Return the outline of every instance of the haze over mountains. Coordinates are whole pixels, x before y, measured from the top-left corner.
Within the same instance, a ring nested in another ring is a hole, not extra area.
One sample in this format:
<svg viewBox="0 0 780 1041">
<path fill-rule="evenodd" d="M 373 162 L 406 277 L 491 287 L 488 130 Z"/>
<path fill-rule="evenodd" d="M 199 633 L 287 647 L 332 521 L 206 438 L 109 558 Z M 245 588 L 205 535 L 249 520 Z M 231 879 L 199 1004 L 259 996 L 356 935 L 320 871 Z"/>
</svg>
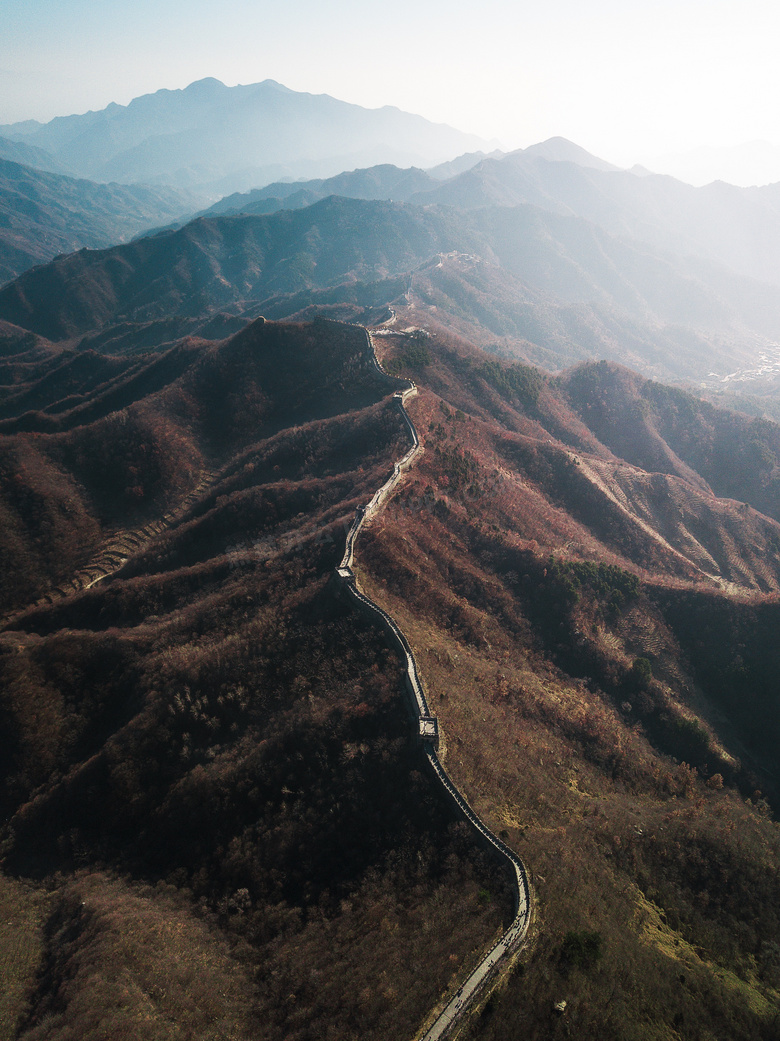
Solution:
<svg viewBox="0 0 780 1041">
<path fill-rule="evenodd" d="M 303 206 L 332 193 L 361 198 L 390 198 L 422 205 L 441 204 L 462 209 L 476 209 L 490 205 L 513 206 L 526 203 L 560 214 L 580 216 L 602 227 L 611 234 L 684 255 L 691 254 L 722 264 L 756 280 L 780 282 L 780 184 L 756 188 L 740 188 L 720 182 L 698 189 L 670 177 L 641 172 L 619 170 L 560 137 L 507 155 L 484 157 L 456 175 L 443 180 L 431 171 L 401 170 L 388 166 L 356 171 L 328 179 L 290 184 L 274 183 L 243 195 L 231 195 L 210 207 L 209 213 L 248 213 Z"/>
<path fill-rule="evenodd" d="M 283 177 L 328 176 L 346 169 L 384 162 L 430 166 L 466 152 L 489 148 L 485 140 L 389 107 L 371 111 L 327 96 L 297 93 L 271 80 L 230 88 L 215 79 L 203 79 L 177 91 L 163 90 L 136 99 L 127 106 L 113 104 L 100 111 L 54 119 L 43 125 L 30 121 L 0 127 L 0 136 L 43 150 L 76 175 L 99 181 L 140 182 L 169 185 L 218 194 L 247 189 Z"/>
<path fill-rule="evenodd" d="M 576 249 L 574 258 L 550 260 L 548 240 L 532 263 L 529 244 L 484 242 L 471 241 L 462 218 L 463 240 L 451 235 L 440 251 L 474 252 L 523 279 L 528 288 L 558 297 L 563 304 L 617 307 L 628 319 L 718 329 L 756 347 L 756 338 L 778 339 L 772 294 L 755 283 L 780 283 L 780 191 L 777 186 L 745 190 L 720 183 L 697 189 L 671 178 L 618 169 L 559 137 L 508 155 L 458 151 L 485 143 L 392 109 L 369 111 L 322 96 L 296 94 L 271 81 L 232 89 L 214 80 L 202 80 L 181 91 L 161 91 L 100 112 L 2 128 L 6 154 L 72 169 L 98 179 L 163 181 L 215 186 L 251 186 L 248 194 L 228 194 L 205 212 L 216 214 L 260 214 L 305 207 L 330 195 L 477 211 L 487 208 L 525 205 L 594 223 L 637 253 L 650 253 L 640 264 L 647 269 L 653 255 L 659 281 L 653 288 L 645 275 L 638 295 L 615 288 L 625 277 L 622 271 L 606 276 L 603 262 Z M 5 163 L 0 192 L 0 277 L 8 281 L 33 264 L 74 249 L 104 247 L 152 227 L 186 219 L 201 203 L 197 196 L 177 195 L 168 190 L 100 188 Z M 444 159 L 427 170 L 392 163 L 364 166 L 359 158 L 387 158 L 388 141 L 425 165 Z M 342 264 L 341 279 L 369 280 L 402 273 L 403 264 L 375 265 L 372 273 Z M 302 155 L 325 171 L 329 164 L 334 176 L 305 181 L 272 180 L 302 170 Z M 598 253 L 606 249 L 612 266 L 622 246 L 605 243 L 582 225 L 581 235 Z M 287 277 L 281 284 L 283 293 L 324 286 L 318 272 L 311 279 Z M 412 250 L 406 269 L 430 259 Z M 595 286 L 592 269 L 600 269 L 610 284 Z M 560 264 L 568 265 L 570 277 L 561 279 Z M 507 221 L 521 237 L 520 221 Z M 243 284 L 232 296 L 245 297 Z"/>
<path fill-rule="evenodd" d="M 780 147 L 767 141 L 759 139 L 729 146 L 711 146 L 701 145 L 692 149 L 660 155 L 646 161 L 647 166 L 659 173 L 666 173 L 694 185 L 705 185 L 717 180 L 741 186 L 761 186 L 777 182 L 780 171 Z"/>
<path fill-rule="evenodd" d="M 766 415 L 780 412 L 780 206 L 774 189 L 693 188 L 665 177 L 618 170 L 560 137 L 507 156 L 391 109 L 374 113 L 266 83 L 239 89 L 207 81 L 87 115 L 12 128 L 0 174 L 0 416 L 0 970 L 11 986 L 0 998 L 0 1041 L 103 1041 L 104 1037 L 385 1041 L 419 1037 L 514 914 L 508 877 L 480 846 L 429 770 L 405 711 L 405 667 L 382 630 L 357 613 L 336 577 L 347 530 L 402 458 L 412 459 L 383 505 L 362 527 L 353 562 L 362 589 L 403 628 L 442 734 L 440 756 L 465 799 L 528 867 L 536 923 L 518 961 L 463 1028 L 473 1041 L 569 1037 L 776 1041 L 780 1001 L 778 601 L 780 594 L 780 426 Z M 246 186 L 190 220 L 199 200 L 161 182 L 169 174 L 190 184 Z M 743 399 L 752 417 L 714 406 L 679 386 L 719 392 L 739 381 L 764 395 Z M 33 167 L 46 161 L 104 176 L 159 178 L 157 185 L 97 183 Z M 268 181 L 300 162 L 318 172 L 307 181 Z M 381 162 L 421 141 L 439 155 Z M 357 160 L 379 140 L 387 155 Z"/>
<path fill-rule="evenodd" d="M 58 161 L 48 152 L 25 143 L 21 140 L 13 140 L 0 136 L 0 158 L 40 170 L 66 175 L 71 173 L 67 167 Z"/>
<path fill-rule="evenodd" d="M 32 266 L 51 260 L 53 256 L 87 248 L 97 249 L 130 239 L 137 234 L 194 208 L 201 200 L 188 192 L 162 186 L 103 184 L 47 172 L 0 158 L 0 283 L 8 281 Z"/>
<path fill-rule="evenodd" d="M 611 236 L 592 223 L 525 205 L 467 210 L 331 197 L 304 208 L 264 215 L 203 217 L 182 228 L 102 251 L 81 251 L 30 271 L 0 291 L 0 318 L 57 340 L 145 324 L 144 343 L 151 334 L 149 323 L 162 322 L 159 335 L 167 337 L 171 318 L 206 321 L 221 311 L 245 320 L 261 313 L 278 318 L 324 307 L 337 316 L 358 317 L 362 311 L 416 304 L 421 317 L 440 307 L 481 330 L 470 334 L 503 341 L 501 352 L 558 367 L 592 356 L 628 360 L 652 375 L 699 380 L 752 366 L 758 343 L 780 337 L 780 304 L 774 287 L 737 276 L 726 268 L 656 251 Z"/>
</svg>

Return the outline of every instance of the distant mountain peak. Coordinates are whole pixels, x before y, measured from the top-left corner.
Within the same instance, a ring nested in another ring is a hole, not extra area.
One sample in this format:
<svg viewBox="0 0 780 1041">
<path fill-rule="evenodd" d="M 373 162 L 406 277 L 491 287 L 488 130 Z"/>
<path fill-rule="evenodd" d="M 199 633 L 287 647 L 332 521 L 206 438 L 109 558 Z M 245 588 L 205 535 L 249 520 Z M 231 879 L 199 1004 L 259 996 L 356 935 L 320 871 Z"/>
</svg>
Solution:
<svg viewBox="0 0 780 1041">
<path fill-rule="evenodd" d="M 190 92 L 203 90 L 224 89 L 228 89 L 223 82 L 213 77 L 205 77 L 190 83 L 184 90 Z"/>
<path fill-rule="evenodd" d="M 247 85 L 250 87 L 261 87 L 271 89 L 284 94 L 307 93 L 305 92 L 297 92 L 270 77 L 255 84 Z"/>
<path fill-rule="evenodd" d="M 627 171 L 630 173 L 639 177 L 648 177 L 657 176 L 653 171 L 640 164 L 636 164 Z"/>
<path fill-rule="evenodd" d="M 581 166 L 607 171 L 617 171 L 619 168 L 598 157 L 593 155 L 580 146 L 560 136 L 555 136 L 522 150 L 522 154 L 526 156 L 535 156 L 549 161 L 564 162 L 571 162 Z"/>
</svg>

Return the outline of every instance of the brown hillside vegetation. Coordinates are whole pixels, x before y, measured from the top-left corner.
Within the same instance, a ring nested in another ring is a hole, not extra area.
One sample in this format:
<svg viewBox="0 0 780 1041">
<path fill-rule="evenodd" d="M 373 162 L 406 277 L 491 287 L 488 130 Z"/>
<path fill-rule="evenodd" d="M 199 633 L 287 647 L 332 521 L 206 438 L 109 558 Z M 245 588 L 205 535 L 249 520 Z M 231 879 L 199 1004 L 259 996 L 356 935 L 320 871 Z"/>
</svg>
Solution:
<svg viewBox="0 0 780 1041">
<path fill-rule="evenodd" d="M 193 917 L 186 901 L 170 886 L 146 887 L 113 880 L 96 873 L 81 873 L 59 890 L 47 926 L 45 957 L 33 1001 L 36 1010 L 21 1026 L 19 1036 L 31 1041 L 39 1039 L 99 1039 L 107 1036 L 141 1038 L 196 1036 L 203 1039 L 250 1038 L 251 1032 L 251 976 L 231 955 L 228 943 L 204 922 Z"/>
<path fill-rule="evenodd" d="M 334 353 L 344 348 L 326 324 L 317 331 L 318 352 L 313 353 L 314 334 L 286 335 L 275 324 L 260 324 L 222 344 L 186 340 L 163 351 L 112 364 L 101 381 L 84 367 L 77 396 L 72 393 L 71 380 L 78 354 L 42 379 L 54 399 L 53 382 L 58 376 L 71 393 L 48 411 L 9 416 L 0 435 L 0 471 L 3 475 L 2 534 L 0 541 L 0 590 L 5 606 L 17 606 L 59 586 L 75 570 L 89 564 L 109 533 L 136 529 L 176 508 L 204 477 L 256 438 L 316 416 L 337 414 L 376 398 L 376 384 L 362 361 L 363 334 L 352 333 L 351 354 L 334 366 Z M 301 381 L 299 368 L 306 358 L 307 378 Z"/>
<path fill-rule="evenodd" d="M 17 969 L 23 1038 L 231 1036 L 267 1039 L 411 1039 L 446 989 L 454 988 L 512 915 L 508 880 L 453 817 L 410 734 L 400 663 L 375 630 L 338 597 L 332 578 L 355 507 L 368 501 L 408 446 L 408 432 L 370 358 L 362 330 L 321 321 L 308 324 L 255 323 L 223 343 L 194 340 L 97 364 L 93 385 L 75 353 L 59 360 L 67 393 L 59 398 L 53 368 L 39 401 L 79 400 L 70 408 L 27 411 L 33 380 L 0 443 L 8 461 L 2 499 L 8 580 L 0 654 L 5 872 L 50 890 L 43 931 L 17 915 L 28 958 Z M 387 368 L 414 377 L 420 393 L 409 405 L 424 451 L 358 540 L 356 564 L 362 584 L 408 633 L 443 733 L 442 759 L 471 804 L 529 865 L 536 897 L 533 939 L 514 971 L 465 1028 L 476 1041 L 531 1037 L 775 1039 L 780 1011 L 780 857 L 776 623 L 780 535 L 774 483 L 780 449 L 777 428 L 718 410 L 613 366 L 584 366 L 554 378 L 526 365 L 503 363 L 436 327 L 432 336 L 397 333 L 375 338 Z"/>
<path fill-rule="evenodd" d="M 3 741 L 4 868 L 55 889 L 21 1037 L 37 1038 L 230 1036 L 275 1039 L 411 1037 L 440 995 L 512 914 L 508 880 L 476 846 L 426 772 L 409 727 L 398 662 L 377 634 L 338 600 L 330 582 L 356 504 L 367 501 L 406 447 L 404 426 L 367 354 L 363 331 L 319 323 L 312 326 L 256 325 L 224 345 L 189 345 L 192 363 L 179 378 L 128 408 L 128 450 L 139 451 L 140 431 L 151 430 L 169 467 L 180 443 L 210 460 L 215 476 L 180 515 L 130 548 L 128 561 L 91 588 L 17 612 L 1 637 Z M 42 467 L 55 459 L 92 521 L 97 551 L 106 530 L 94 504 L 114 504 L 113 496 L 98 498 L 105 432 L 124 422 L 120 413 L 64 433 L 8 436 L 9 451 L 32 444 Z M 153 498 L 123 521 L 159 515 L 168 500 Z M 62 539 L 74 538 L 85 522 L 66 514 Z M 60 563 L 40 562 L 42 583 Z"/>
<path fill-rule="evenodd" d="M 776 427 L 761 424 L 763 451 L 739 482 L 736 460 L 753 451 L 757 425 L 608 366 L 596 366 L 595 393 L 589 367 L 553 380 L 523 366 L 501 366 L 440 331 L 420 354 L 405 336 L 382 337 L 387 363 L 413 375 L 426 390 L 409 406 L 426 450 L 404 488 L 362 538 L 361 581 L 404 627 L 420 660 L 430 699 L 444 726 L 447 768 L 491 827 L 505 833 L 531 867 L 538 896 L 538 945 L 469 1029 L 473 1038 L 581 1036 L 607 1038 L 681 1036 L 702 1038 L 775 1036 L 780 1006 L 776 937 L 780 919 L 777 828 L 763 790 L 777 806 L 780 729 L 776 695 L 777 523 L 748 503 L 771 503 Z M 673 420 L 685 410 L 692 416 L 689 452 Z M 742 502 L 717 498 L 710 486 L 738 493 Z M 655 473 L 636 465 L 654 452 Z M 551 1011 L 558 1000 L 568 1001 L 564 1017 Z"/>
</svg>

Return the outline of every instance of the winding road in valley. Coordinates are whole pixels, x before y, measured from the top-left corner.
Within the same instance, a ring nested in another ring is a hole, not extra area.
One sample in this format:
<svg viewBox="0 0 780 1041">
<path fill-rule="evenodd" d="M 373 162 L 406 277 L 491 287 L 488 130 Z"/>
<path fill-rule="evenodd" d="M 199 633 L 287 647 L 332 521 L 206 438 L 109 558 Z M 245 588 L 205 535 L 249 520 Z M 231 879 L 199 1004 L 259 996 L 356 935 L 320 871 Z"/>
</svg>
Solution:
<svg viewBox="0 0 780 1041">
<path fill-rule="evenodd" d="M 365 329 L 368 357 L 382 379 L 401 389 L 395 390 L 394 397 L 409 432 L 412 445 L 402 458 L 395 463 L 390 477 L 376 492 L 368 504 L 359 507 L 347 535 L 344 556 L 336 571 L 344 588 L 359 608 L 385 631 L 406 662 L 406 685 L 419 736 L 431 768 L 458 810 L 475 830 L 481 842 L 510 865 L 515 881 L 515 915 L 510 925 L 452 997 L 435 1013 L 435 1017 L 419 1037 L 421 1041 L 439 1041 L 449 1036 L 478 996 L 483 996 L 511 955 L 519 950 L 526 936 L 530 922 L 532 902 L 527 872 L 520 858 L 488 828 L 469 805 L 449 776 L 438 756 L 438 721 L 431 715 L 412 650 L 406 637 L 390 615 L 360 589 L 352 566 L 357 538 L 365 522 L 382 508 L 405 471 L 409 469 L 422 450 L 416 429 L 405 407 L 406 402 L 417 393 L 416 385 L 410 381 L 390 376 L 380 365 L 370 333 Z"/>
</svg>

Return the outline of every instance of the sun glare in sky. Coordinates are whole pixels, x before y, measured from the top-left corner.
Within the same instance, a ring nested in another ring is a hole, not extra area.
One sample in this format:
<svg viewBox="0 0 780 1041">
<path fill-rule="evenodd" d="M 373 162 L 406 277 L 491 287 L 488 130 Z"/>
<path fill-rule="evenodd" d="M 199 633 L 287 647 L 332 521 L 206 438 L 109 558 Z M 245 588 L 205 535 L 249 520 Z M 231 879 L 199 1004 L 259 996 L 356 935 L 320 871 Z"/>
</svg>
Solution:
<svg viewBox="0 0 780 1041">
<path fill-rule="evenodd" d="M 93 110 L 163 88 L 178 88 L 210 75 L 230 85 L 274 78 L 292 89 L 327 94 L 369 107 L 391 104 L 495 141 L 505 149 L 522 147 L 558 134 L 619 165 L 659 163 L 664 155 L 698 150 L 700 163 L 714 162 L 712 150 L 752 142 L 752 155 L 771 165 L 780 144 L 777 120 L 780 74 L 777 50 L 780 8 L 762 0 L 656 0 L 652 3 L 617 0 L 482 1 L 402 0 L 382 5 L 366 0 L 295 0 L 272 4 L 252 0 L 44 0 L 3 0 L 0 70 L 0 124 Z"/>
</svg>

